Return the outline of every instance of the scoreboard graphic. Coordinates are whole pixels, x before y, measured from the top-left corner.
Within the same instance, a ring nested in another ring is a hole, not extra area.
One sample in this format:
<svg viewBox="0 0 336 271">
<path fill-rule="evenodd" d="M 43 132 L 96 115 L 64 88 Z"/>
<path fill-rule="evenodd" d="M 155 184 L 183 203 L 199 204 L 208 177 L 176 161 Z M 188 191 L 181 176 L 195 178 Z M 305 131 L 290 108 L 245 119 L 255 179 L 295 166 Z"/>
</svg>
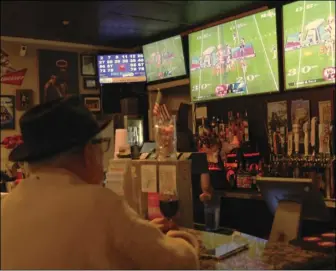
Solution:
<svg viewBox="0 0 336 271">
<path fill-rule="evenodd" d="M 138 82 L 142 82 L 146 81 L 146 76 L 144 60 L 143 54 L 123 54 L 119 55 L 102 55 L 98 56 L 98 69 L 99 81 L 101 84 L 112 83 L 121 83 Z"/>
</svg>

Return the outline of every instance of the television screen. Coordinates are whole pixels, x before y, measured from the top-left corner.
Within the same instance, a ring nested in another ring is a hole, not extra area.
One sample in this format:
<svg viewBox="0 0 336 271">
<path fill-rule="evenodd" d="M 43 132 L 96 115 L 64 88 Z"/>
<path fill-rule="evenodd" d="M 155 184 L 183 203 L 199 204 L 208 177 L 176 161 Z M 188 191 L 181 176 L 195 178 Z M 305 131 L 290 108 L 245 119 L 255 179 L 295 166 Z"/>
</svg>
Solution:
<svg viewBox="0 0 336 271">
<path fill-rule="evenodd" d="M 145 60 L 145 64 L 147 76 L 147 82 L 151 82 L 164 79 L 186 75 L 186 70 L 183 50 L 181 36 L 175 36 L 170 38 L 149 44 L 143 46 L 143 52 Z"/>
<path fill-rule="evenodd" d="M 197 102 L 221 98 L 256 94 L 275 91 L 279 91 L 279 83 L 276 24 L 276 17 L 275 8 L 233 21 L 190 34 L 189 39 L 190 81 L 192 101 Z"/>
<path fill-rule="evenodd" d="M 143 54 L 120 54 L 116 55 L 100 55 L 97 57 L 98 65 L 98 74 L 100 84 L 115 83 L 143 82 L 146 81 L 146 77 Z"/>
<path fill-rule="evenodd" d="M 318 86 L 331 83 L 335 83 L 335 1 L 298 1 L 285 5 L 283 9 L 284 41 L 284 56 L 285 62 L 284 66 L 285 72 L 285 89 L 287 90 L 304 87 Z"/>
</svg>

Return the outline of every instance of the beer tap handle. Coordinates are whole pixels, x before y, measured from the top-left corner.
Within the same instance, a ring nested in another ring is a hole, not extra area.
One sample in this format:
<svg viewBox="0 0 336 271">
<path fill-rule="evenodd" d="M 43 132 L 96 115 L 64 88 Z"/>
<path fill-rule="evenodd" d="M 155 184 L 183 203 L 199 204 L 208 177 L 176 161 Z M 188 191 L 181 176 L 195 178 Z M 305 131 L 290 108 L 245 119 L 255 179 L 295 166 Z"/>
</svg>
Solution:
<svg viewBox="0 0 336 271">
<path fill-rule="evenodd" d="M 315 151 L 316 139 L 316 124 L 317 118 L 315 117 L 314 116 L 311 120 L 311 135 L 310 139 L 312 150 L 312 155 L 315 155 Z"/>
<path fill-rule="evenodd" d="M 307 156 L 309 155 L 309 122 L 307 122 L 309 121 L 305 122 L 303 126 L 304 138 L 304 155 Z"/>
<path fill-rule="evenodd" d="M 295 153 L 298 154 L 299 152 L 299 124 L 293 124 L 294 141 Z"/>
<path fill-rule="evenodd" d="M 288 141 L 287 153 L 289 157 L 291 157 L 293 150 L 293 134 L 292 132 L 288 132 L 288 138 L 287 143 Z"/>
</svg>

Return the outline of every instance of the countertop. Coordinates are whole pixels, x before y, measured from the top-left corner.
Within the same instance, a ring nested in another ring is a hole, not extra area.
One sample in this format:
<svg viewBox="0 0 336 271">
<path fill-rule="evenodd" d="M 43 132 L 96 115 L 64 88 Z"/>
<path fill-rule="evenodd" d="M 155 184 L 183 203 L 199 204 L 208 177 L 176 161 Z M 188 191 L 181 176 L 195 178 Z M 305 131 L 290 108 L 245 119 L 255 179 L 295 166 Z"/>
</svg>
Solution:
<svg viewBox="0 0 336 271">
<path fill-rule="evenodd" d="M 200 257 L 201 270 L 222 270 L 228 269 L 232 270 L 237 269 L 241 270 L 248 269 L 246 270 L 285 269 L 314 269 L 315 266 L 318 269 L 331 269 L 335 270 L 335 254 L 326 254 L 318 252 L 308 251 L 295 246 L 281 243 L 268 244 L 266 240 L 235 231 L 232 235 L 226 235 L 195 230 L 193 229 L 187 229 L 187 231 L 195 235 L 199 241 L 200 245 L 200 252 L 204 251 L 207 248 L 214 248 L 234 240 L 235 242 L 242 243 L 247 241 L 249 244 L 249 248 L 235 255 L 219 261 L 214 259 L 208 259 Z"/>
<path fill-rule="evenodd" d="M 238 190 L 226 191 L 217 191 L 217 194 L 222 197 L 230 198 L 247 199 L 259 200 L 263 200 L 263 198 L 260 192 L 248 190 L 244 191 L 243 189 L 239 191 Z M 334 199 L 325 199 L 326 206 L 329 208 L 336 208 L 336 200 Z"/>
</svg>

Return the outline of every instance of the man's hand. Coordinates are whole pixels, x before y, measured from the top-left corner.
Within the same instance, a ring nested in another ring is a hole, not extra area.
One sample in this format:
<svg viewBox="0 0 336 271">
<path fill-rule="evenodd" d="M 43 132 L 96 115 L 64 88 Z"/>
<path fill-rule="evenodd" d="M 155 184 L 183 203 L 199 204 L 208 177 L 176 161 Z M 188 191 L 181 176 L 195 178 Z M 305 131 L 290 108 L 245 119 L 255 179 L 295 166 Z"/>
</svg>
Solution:
<svg viewBox="0 0 336 271">
<path fill-rule="evenodd" d="M 199 243 L 195 236 L 189 233 L 184 231 L 171 230 L 169 231 L 168 231 L 166 235 L 173 238 L 179 238 L 183 239 L 187 242 L 194 247 L 198 255 L 199 251 Z"/>
<path fill-rule="evenodd" d="M 165 233 L 172 229 L 176 229 L 177 227 L 175 223 L 171 221 L 169 221 L 165 218 L 156 218 L 149 222 L 158 228 L 164 233 Z"/>
</svg>

